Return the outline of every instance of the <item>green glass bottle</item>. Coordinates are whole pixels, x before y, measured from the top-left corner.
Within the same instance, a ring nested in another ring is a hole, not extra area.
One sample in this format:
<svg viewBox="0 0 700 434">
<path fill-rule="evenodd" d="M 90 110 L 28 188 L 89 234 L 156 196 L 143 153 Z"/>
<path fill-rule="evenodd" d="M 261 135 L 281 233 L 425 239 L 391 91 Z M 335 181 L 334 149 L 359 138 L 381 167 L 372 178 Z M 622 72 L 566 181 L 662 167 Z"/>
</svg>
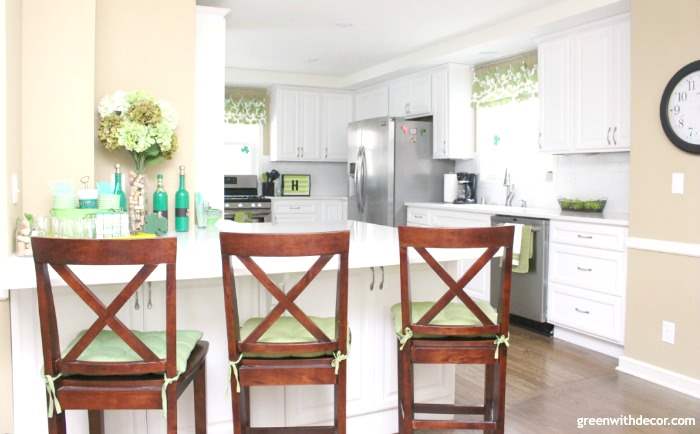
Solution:
<svg viewBox="0 0 700 434">
<path fill-rule="evenodd" d="M 114 184 L 114 189 L 113 193 L 119 196 L 119 202 L 121 211 L 127 211 L 127 198 L 125 193 L 122 187 L 122 176 L 120 167 L 120 163 L 115 165 Z"/>
<path fill-rule="evenodd" d="M 175 228 L 177 232 L 187 232 L 189 229 L 189 218 L 188 214 L 189 208 L 189 194 L 185 188 L 185 167 L 180 165 L 179 172 L 179 187 L 175 196 Z"/>
<path fill-rule="evenodd" d="M 167 219 L 168 217 L 168 197 L 167 193 L 164 188 L 163 183 L 163 175 L 158 173 L 157 178 L 157 185 L 156 189 L 153 194 L 153 212 L 158 215 Z"/>
</svg>

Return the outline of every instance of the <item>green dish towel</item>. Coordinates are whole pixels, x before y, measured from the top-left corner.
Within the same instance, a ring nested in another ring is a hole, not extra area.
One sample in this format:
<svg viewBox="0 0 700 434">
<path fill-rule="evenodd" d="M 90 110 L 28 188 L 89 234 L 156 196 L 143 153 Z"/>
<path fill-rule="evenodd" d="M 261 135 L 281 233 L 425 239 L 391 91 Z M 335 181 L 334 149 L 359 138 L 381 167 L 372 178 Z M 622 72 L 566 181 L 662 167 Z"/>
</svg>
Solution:
<svg viewBox="0 0 700 434">
<path fill-rule="evenodd" d="M 317 340 L 296 318 L 289 316 L 282 316 L 262 335 L 258 342 L 263 343 L 308 343 L 317 342 Z M 245 353 L 245 358 L 283 358 L 288 357 L 311 358 L 320 357 L 333 354 L 332 351 L 325 353 L 321 352 L 311 353 L 277 353 L 269 354 Z M 329 339 L 335 340 L 335 334 L 336 322 L 334 317 L 321 317 L 309 316 L 309 319 L 317 325 Z M 262 321 L 265 318 L 259 317 L 252 317 L 247 320 L 240 329 L 241 341 L 245 340 Z"/>
<path fill-rule="evenodd" d="M 430 325 L 447 326 L 445 325 L 468 326 L 481 326 L 482 324 L 478 318 L 460 301 L 449 303 L 430 323 Z M 434 302 L 414 302 L 411 304 L 412 312 L 412 320 L 417 321 L 433 306 Z M 402 334 L 401 304 L 399 303 L 392 306 L 391 311 L 395 331 L 398 335 Z M 476 303 L 491 321 L 496 323 L 498 315 L 496 310 L 488 302 L 481 300 L 475 300 Z M 417 334 L 413 338 L 419 338 L 432 337 Z M 495 335 L 487 335 L 492 338 Z"/>
<path fill-rule="evenodd" d="M 93 362 L 133 362 L 142 361 L 141 357 L 136 353 L 114 332 L 110 330 L 102 330 L 77 359 L 80 361 Z M 202 332 L 189 330 L 176 332 L 176 353 L 177 370 L 180 374 L 186 370 L 188 360 L 196 345 L 203 336 Z M 132 331 L 156 356 L 162 359 L 166 359 L 166 334 L 162 331 L 152 331 L 148 332 Z M 64 356 L 75 345 L 86 331 L 81 331 L 72 341 L 64 352 Z"/>
<path fill-rule="evenodd" d="M 534 253 L 534 233 L 532 227 L 528 225 L 523 225 L 522 230 L 522 237 L 520 247 L 520 252 L 513 252 L 513 261 L 512 272 L 524 274 L 530 272 L 530 263 Z"/>
</svg>

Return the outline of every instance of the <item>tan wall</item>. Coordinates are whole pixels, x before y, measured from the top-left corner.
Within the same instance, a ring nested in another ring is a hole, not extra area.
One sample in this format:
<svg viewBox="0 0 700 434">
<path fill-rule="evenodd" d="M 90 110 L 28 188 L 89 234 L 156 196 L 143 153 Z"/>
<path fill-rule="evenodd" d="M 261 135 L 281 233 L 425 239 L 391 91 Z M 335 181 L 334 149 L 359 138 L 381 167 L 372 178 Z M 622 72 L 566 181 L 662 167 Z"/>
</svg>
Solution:
<svg viewBox="0 0 700 434">
<path fill-rule="evenodd" d="M 81 176 L 93 176 L 94 166 L 94 138 L 95 22 L 95 0 L 22 0 L 22 7 L 22 163 L 23 191 L 22 198 L 24 211 L 46 216 L 51 206 L 51 196 L 48 183 L 53 180 L 68 180 L 78 184 Z"/>
<path fill-rule="evenodd" d="M 0 301 L 0 433 L 8 433 L 12 432 L 11 396 L 12 396 L 11 367 L 11 356 L 9 308 L 9 301 Z"/>
<path fill-rule="evenodd" d="M 7 238 L 2 238 L 5 242 L 2 248 L 1 253 L 12 252 L 14 247 L 13 234 L 16 220 L 22 211 L 21 196 L 18 203 L 13 205 L 9 194 L 10 178 L 13 173 L 21 176 L 21 92 L 21 0 L 7 0 L 5 4 L 5 13 L 7 38 L 6 43 L 6 127 L 5 172 L 3 176 L 5 176 L 6 210 L 6 221 L 3 227 L 3 234 L 7 234 Z"/>
<path fill-rule="evenodd" d="M 633 0 L 631 4 L 632 36 L 632 139 L 630 197 L 630 232 L 631 236 L 696 243 L 700 243 L 700 156 L 688 154 L 676 149 L 664 135 L 659 118 L 659 102 L 664 88 L 671 76 L 684 65 L 700 58 L 700 0 L 675 0 L 669 3 L 656 0 Z M 695 335 L 700 329 L 700 303 L 698 289 L 700 273 L 700 259 L 656 253 L 630 250 L 625 355 L 700 379 L 700 346 Z M 676 322 L 676 342 L 673 346 L 660 341 L 662 319 Z M 685 195 L 671 195 L 671 172 L 685 172 Z"/>
<path fill-rule="evenodd" d="M 152 167 L 147 170 L 152 190 L 156 173 L 164 173 L 166 190 L 169 194 L 171 213 L 174 216 L 174 197 L 178 181 L 177 166 L 186 165 L 191 199 L 194 175 L 194 105 L 195 59 L 195 0 L 97 0 L 96 68 L 94 105 L 105 95 L 118 90 L 143 90 L 160 99 L 168 100 L 177 111 L 179 120 L 177 131 L 179 147 L 172 160 Z M 95 139 L 95 172 L 98 179 L 108 179 L 112 176 L 114 164 L 118 162 L 127 168 L 133 168 L 133 163 L 126 151 L 120 150 L 112 152 L 106 151 Z M 191 221 L 195 220 L 191 205 L 190 210 Z M 174 221 L 171 217 L 171 227 Z"/>
</svg>

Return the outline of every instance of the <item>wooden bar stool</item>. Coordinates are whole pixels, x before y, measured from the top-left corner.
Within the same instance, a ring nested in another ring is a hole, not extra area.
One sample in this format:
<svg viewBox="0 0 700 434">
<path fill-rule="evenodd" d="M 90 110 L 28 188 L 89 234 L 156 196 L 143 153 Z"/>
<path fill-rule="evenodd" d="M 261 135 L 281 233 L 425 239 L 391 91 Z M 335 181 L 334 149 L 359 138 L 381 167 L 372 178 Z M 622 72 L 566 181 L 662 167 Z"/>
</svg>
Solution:
<svg viewBox="0 0 700 434">
<path fill-rule="evenodd" d="M 289 433 L 346 433 L 346 363 L 348 343 L 348 267 L 349 231 L 338 232 L 287 234 L 256 234 L 220 233 L 229 357 L 231 372 L 232 409 L 235 434 L 284 432 Z M 278 385 L 335 385 L 335 415 L 334 426 L 318 427 L 251 427 L 250 410 L 250 387 Z M 309 317 L 294 303 L 297 298 L 335 255 L 340 255 L 336 291 L 335 317 L 329 318 Z M 238 311 L 231 257 L 235 255 L 268 292 L 277 300 L 277 304 L 266 317 L 251 318 L 241 324 Z M 251 257 L 296 257 L 319 256 L 312 266 L 285 295 Z M 286 310 L 291 316 L 281 316 Z"/>
<path fill-rule="evenodd" d="M 177 400 L 190 383 L 194 380 L 196 434 L 206 434 L 205 359 L 209 344 L 201 339 L 201 331 L 176 331 L 176 265 L 177 243 L 176 238 L 129 240 L 77 240 L 42 238 L 34 237 L 32 241 L 34 256 L 44 363 L 44 372 L 48 403 L 49 434 L 66 434 L 65 410 L 88 410 L 90 434 L 104 433 L 103 410 L 162 409 L 167 420 L 167 434 L 177 434 Z M 166 268 L 166 323 L 164 332 L 140 332 L 131 330 L 115 316 L 152 272 L 162 263 Z M 61 353 L 56 312 L 49 273 L 49 265 L 98 317 L 88 329 L 80 333 Z M 74 273 L 68 265 L 141 265 L 140 270 L 107 307 Z M 112 331 L 103 330 L 107 325 Z"/>
<path fill-rule="evenodd" d="M 486 302 L 473 300 L 462 290 L 494 256 L 500 249 L 504 248 L 504 261 L 509 265 L 512 261 L 513 226 L 505 227 L 462 229 L 399 227 L 401 296 L 401 303 L 391 307 L 396 331 L 399 338 L 398 351 L 399 392 L 398 397 L 400 434 L 408 434 L 418 430 L 482 430 L 489 433 L 503 433 L 510 301 L 511 267 L 503 267 L 501 303 L 497 312 Z M 485 388 L 484 405 L 475 407 L 435 404 L 414 403 L 413 366 L 417 363 L 444 364 L 485 364 Z M 418 253 L 448 287 L 448 291 L 435 302 L 412 302 L 409 275 L 408 248 L 414 248 Z M 484 252 L 459 280 L 455 281 L 428 252 L 427 248 L 486 248 Z M 483 421 L 433 420 L 417 419 L 414 413 L 443 414 L 470 414 L 483 415 Z M 457 297 L 461 302 L 450 302 Z"/>
</svg>

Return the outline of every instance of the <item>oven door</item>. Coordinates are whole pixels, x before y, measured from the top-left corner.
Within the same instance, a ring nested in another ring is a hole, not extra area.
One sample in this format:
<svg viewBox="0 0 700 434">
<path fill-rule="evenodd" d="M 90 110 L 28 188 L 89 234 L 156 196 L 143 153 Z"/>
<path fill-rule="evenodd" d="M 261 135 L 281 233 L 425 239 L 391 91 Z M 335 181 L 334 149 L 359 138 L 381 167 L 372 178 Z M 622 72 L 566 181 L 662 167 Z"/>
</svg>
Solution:
<svg viewBox="0 0 700 434">
<path fill-rule="evenodd" d="M 226 219 L 240 222 L 251 223 L 262 223 L 271 221 L 271 209 L 260 209 L 246 208 L 248 209 L 225 210 L 224 217 Z M 235 217 L 239 214 L 238 218 Z"/>
</svg>

